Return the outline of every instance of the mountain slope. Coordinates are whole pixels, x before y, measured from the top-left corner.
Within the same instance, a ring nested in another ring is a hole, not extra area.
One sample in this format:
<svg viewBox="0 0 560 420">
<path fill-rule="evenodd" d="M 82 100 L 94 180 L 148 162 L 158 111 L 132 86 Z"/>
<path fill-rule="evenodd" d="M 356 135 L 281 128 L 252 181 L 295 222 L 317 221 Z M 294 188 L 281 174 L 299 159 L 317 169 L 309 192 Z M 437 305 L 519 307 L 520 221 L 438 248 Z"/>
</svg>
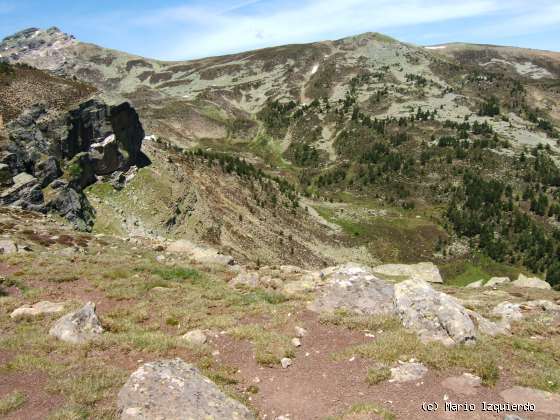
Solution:
<svg viewBox="0 0 560 420">
<path fill-rule="evenodd" d="M 272 177 L 285 178 L 305 199 L 310 217 L 300 226 L 340 226 L 328 235 L 360 256 L 365 249 L 371 260 L 414 262 L 429 259 L 449 265 L 449 273 L 466 272 L 473 263 L 487 275 L 520 265 L 544 275 L 551 269 L 559 245 L 555 238 L 560 206 L 557 202 L 558 102 L 559 53 L 480 45 L 452 44 L 424 48 L 398 42 L 381 34 L 369 33 L 335 41 L 277 47 L 226 56 L 181 62 L 162 62 L 85 44 L 53 28 L 46 30 L 29 29 L 4 40 L 0 46 L 7 61 L 33 65 L 70 78 L 75 77 L 94 85 L 105 100 L 130 100 L 138 110 L 147 132 L 161 138 L 153 153 L 162 153 L 155 170 L 172 174 L 166 180 L 178 201 L 191 194 L 181 180 L 181 170 L 168 172 L 178 160 L 172 155 L 201 149 L 222 155 L 224 159 L 240 158 Z M 458 214 L 466 195 L 482 193 L 465 190 L 472 174 L 498 183 L 500 207 L 492 217 L 473 211 Z M 136 221 L 166 235 L 181 232 L 207 240 L 186 218 L 177 218 L 170 228 L 172 204 L 156 209 L 158 217 L 136 216 Z M 213 241 L 242 251 L 244 240 L 233 229 Z M 229 217 L 228 226 L 250 214 L 251 203 L 226 205 L 239 209 Z M 533 227 L 531 237 L 523 239 L 512 220 L 524 216 Z M 226 204 L 210 199 L 201 208 L 203 213 L 227 214 L 216 210 Z M 481 262 L 477 255 L 480 250 L 494 258 L 498 266 Z M 264 225 L 251 234 L 256 245 L 265 235 Z M 215 221 L 205 216 L 201 232 L 214 229 Z M 486 230 L 463 227 L 464 220 L 484 225 Z M 205 179 L 228 179 L 226 174 L 205 173 Z M 282 220 L 280 231 L 289 230 L 289 219 Z M 537 251 L 543 235 L 549 245 Z M 118 228 L 134 232 L 129 222 Z M 247 184 L 235 195 L 246 194 Z"/>
</svg>

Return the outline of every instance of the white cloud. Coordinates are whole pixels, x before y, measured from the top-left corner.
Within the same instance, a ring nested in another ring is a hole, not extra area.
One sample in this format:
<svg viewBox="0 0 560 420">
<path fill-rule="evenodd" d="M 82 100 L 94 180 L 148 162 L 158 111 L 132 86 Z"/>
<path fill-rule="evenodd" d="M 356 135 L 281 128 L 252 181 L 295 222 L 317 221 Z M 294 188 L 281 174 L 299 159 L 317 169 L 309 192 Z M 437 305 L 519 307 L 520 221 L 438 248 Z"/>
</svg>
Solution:
<svg viewBox="0 0 560 420">
<path fill-rule="evenodd" d="M 162 59 L 179 59 L 209 56 L 243 51 L 270 46 L 333 39 L 369 31 L 416 34 L 411 39 L 430 42 L 434 37 L 434 32 L 429 30 L 421 31 L 433 24 L 439 39 L 446 40 L 466 40 L 476 38 L 484 40 L 497 40 L 518 34 L 536 33 L 554 25 L 560 25 L 560 7 L 558 0 L 437 0 L 235 0 L 207 0 L 203 2 L 190 1 L 183 6 L 143 10 L 127 19 L 122 19 L 114 28 L 129 33 L 152 33 L 151 47 L 146 46 Z M 466 19 L 455 24 L 453 20 Z"/>
<path fill-rule="evenodd" d="M 223 9 L 215 6 L 194 7 L 188 6 L 161 10 L 136 21 L 141 24 L 161 24 L 165 22 L 183 26 L 185 34 L 175 41 L 173 48 L 163 53 L 174 58 L 212 55 L 226 52 L 239 51 L 266 46 L 315 40 L 334 34 L 342 36 L 368 31 L 382 31 L 394 27 L 442 21 L 453 19 L 477 16 L 494 12 L 501 9 L 497 0 L 473 0 L 466 2 L 443 0 L 404 0 L 397 2 L 389 0 L 304 0 L 297 2 L 284 2 L 284 6 L 277 4 L 266 4 L 254 11 L 249 7 L 248 13 L 237 13 L 241 7 L 259 2 L 251 1 L 241 3 L 236 7 Z"/>
</svg>

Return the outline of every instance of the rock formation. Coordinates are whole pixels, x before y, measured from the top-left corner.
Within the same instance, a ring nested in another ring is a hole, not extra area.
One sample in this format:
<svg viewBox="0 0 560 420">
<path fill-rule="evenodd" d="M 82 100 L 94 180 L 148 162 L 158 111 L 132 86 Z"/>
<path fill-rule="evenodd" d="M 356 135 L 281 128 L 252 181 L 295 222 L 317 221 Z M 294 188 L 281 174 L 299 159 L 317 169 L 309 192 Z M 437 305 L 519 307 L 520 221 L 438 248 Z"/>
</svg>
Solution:
<svg viewBox="0 0 560 420">
<path fill-rule="evenodd" d="M 0 152 L 0 203 L 42 212 L 53 211 L 67 218 L 78 230 L 89 230 L 93 224 L 95 213 L 82 191 L 97 180 L 98 176 L 108 176 L 118 171 L 127 171 L 131 166 L 144 164 L 147 160 L 141 151 L 144 132 L 137 113 L 127 102 L 113 107 L 96 100 L 90 100 L 64 115 L 53 114 L 44 106 L 39 104 L 26 111 L 8 125 L 9 141 L 3 142 Z"/>
</svg>

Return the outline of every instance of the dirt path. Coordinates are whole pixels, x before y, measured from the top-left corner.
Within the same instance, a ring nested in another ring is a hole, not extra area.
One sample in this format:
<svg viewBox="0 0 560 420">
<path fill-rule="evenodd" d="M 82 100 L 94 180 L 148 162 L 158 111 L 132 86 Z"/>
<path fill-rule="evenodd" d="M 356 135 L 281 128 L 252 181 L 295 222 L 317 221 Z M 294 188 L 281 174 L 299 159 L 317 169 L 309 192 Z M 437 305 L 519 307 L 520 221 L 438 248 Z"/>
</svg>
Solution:
<svg viewBox="0 0 560 420">
<path fill-rule="evenodd" d="M 480 412 L 445 412 L 441 407 L 445 406 L 445 395 L 449 402 L 463 403 L 467 401 L 481 407 L 483 402 L 504 403 L 498 392 L 510 385 L 506 378 L 494 388 L 480 387 L 477 394 L 468 398 L 455 394 L 440 384 L 445 378 L 464 373 L 459 371 L 442 373 L 430 371 L 422 380 L 400 384 L 387 382 L 371 387 L 365 381 L 368 368 L 374 363 L 358 358 L 350 358 L 336 362 L 331 355 L 353 345 L 365 343 L 372 339 L 361 332 L 351 331 L 345 328 L 319 323 L 317 316 L 305 311 L 298 316 L 299 323 L 309 332 L 302 340 L 303 346 L 297 349 L 294 364 L 287 369 L 262 367 L 256 363 L 251 343 L 240 342 L 222 335 L 211 343 L 221 351 L 217 359 L 239 369 L 238 375 L 244 388 L 256 385 L 259 391 L 250 399 L 263 419 L 275 419 L 282 415 L 292 420 L 317 420 L 344 414 L 352 405 L 367 403 L 374 404 L 391 412 L 399 419 L 503 419 L 504 415 Z M 437 402 L 440 408 L 435 414 L 422 411 L 422 403 Z M 553 416 L 531 415 L 530 419 L 553 419 Z M 348 418 L 373 418 L 356 416 Z"/>
</svg>

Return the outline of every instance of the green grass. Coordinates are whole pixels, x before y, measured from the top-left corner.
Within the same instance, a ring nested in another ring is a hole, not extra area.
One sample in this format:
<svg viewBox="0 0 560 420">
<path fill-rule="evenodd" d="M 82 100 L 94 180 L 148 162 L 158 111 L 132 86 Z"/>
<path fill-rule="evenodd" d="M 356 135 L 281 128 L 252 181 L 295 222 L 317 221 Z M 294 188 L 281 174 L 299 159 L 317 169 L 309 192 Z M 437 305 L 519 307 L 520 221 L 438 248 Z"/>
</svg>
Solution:
<svg viewBox="0 0 560 420">
<path fill-rule="evenodd" d="M 346 235 L 350 245 L 357 246 L 366 246 L 371 253 L 386 263 L 414 263 L 432 259 L 437 239 L 446 234 L 441 227 L 425 218 L 417 219 L 414 214 L 401 211 L 402 217 L 395 215 L 393 210 L 389 210 L 387 216 L 367 217 L 352 219 L 342 216 L 338 216 L 332 208 L 317 205 L 316 210 L 325 219 L 340 226 Z M 362 210 L 367 207 L 352 205 L 351 209 Z"/>
<path fill-rule="evenodd" d="M 6 396 L 0 399 L 0 415 L 4 416 L 16 410 L 25 404 L 27 400 L 27 396 L 23 393 L 19 391 L 14 391 Z"/>
<path fill-rule="evenodd" d="M 384 420 L 393 420 L 397 417 L 390 411 L 379 405 L 375 403 L 362 403 L 360 404 L 356 404 L 351 407 L 345 412 L 338 416 L 333 417 L 329 417 L 325 420 L 343 420 L 347 418 L 353 418 L 354 415 L 374 415 L 383 419 Z"/>
<path fill-rule="evenodd" d="M 265 366 L 274 366 L 279 364 L 281 359 L 285 357 L 294 357 L 294 351 L 289 337 L 270 330 L 258 324 L 244 325 L 234 329 L 229 333 L 235 338 L 241 340 L 247 340 L 251 341 L 255 348 L 255 358 L 258 363 Z"/>
<path fill-rule="evenodd" d="M 190 279 L 193 280 L 199 279 L 201 277 L 198 271 L 190 268 L 176 267 L 171 268 L 156 268 L 152 269 L 152 273 L 160 277 L 164 280 L 169 281 L 178 281 Z"/>
<path fill-rule="evenodd" d="M 469 260 L 457 260 L 438 266 L 446 284 L 452 286 L 463 287 L 473 282 L 480 280 L 488 281 L 492 277 L 508 277 L 512 279 L 517 278 L 518 274 L 524 270 L 504 264 L 496 262 L 483 255 L 476 255 Z"/>
<path fill-rule="evenodd" d="M 385 367 L 380 367 L 376 368 L 369 368 L 367 374 L 366 378 L 366 382 L 370 385 L 376 385 L 387 380 L 391 378 L 391 372 L 389 368 Z"/>
</svg>

